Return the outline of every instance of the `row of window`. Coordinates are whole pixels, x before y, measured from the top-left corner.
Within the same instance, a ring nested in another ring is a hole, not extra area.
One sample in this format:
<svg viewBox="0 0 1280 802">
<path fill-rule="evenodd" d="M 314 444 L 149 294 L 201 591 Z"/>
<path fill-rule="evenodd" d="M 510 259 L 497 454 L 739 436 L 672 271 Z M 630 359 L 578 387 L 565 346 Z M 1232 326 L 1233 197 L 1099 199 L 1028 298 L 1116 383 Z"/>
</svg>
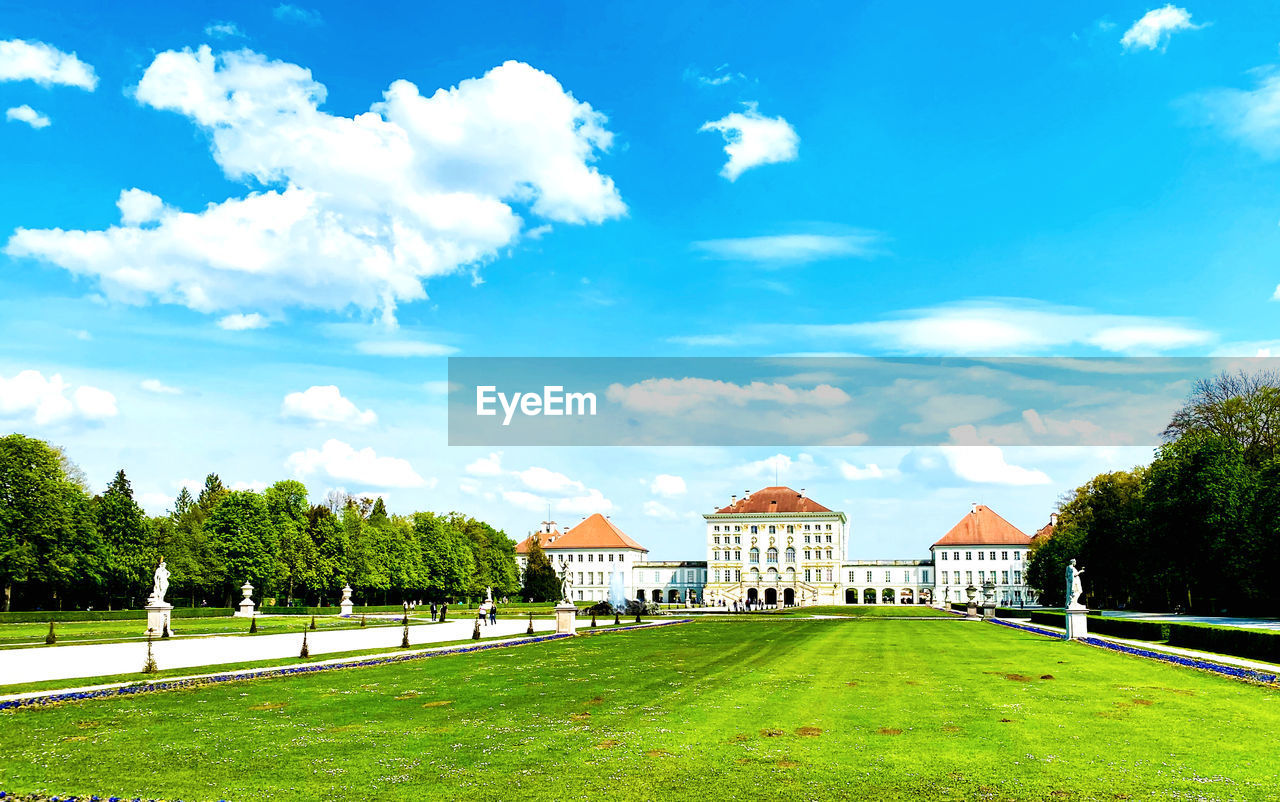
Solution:
<svg viewBox="0 0 1280 802">
<path fill-rule="evenodd" d="M 942 571 L 940 575 L 942 584 L 953 584 L 950 580 L 954 578 L 954 584 L 961 584 L 961 571 L 952 572 Z M 1010 571 L 1000 571 L 999 584 L 1009 584 Z M 988 578 L 988 571 L 978 571 L 978 585 L 985 584 Z M 964 571 L 964 584 L 973 584 L 973 571 Z M 1013 571 L 1013 583 L 1021 586 L 1021 571 Z M 991 581 L 996 582 L 996 571 L 989 572 Z"/>
<path fill-rule="evenodd" d="M 606 554 L 585 554 L 585 562 L 606 562 Z M 561 553 L 556 555 L 559 562 L 573 562 L 575 555 L 571 554 L 568 555 Z M 616 555 L 617 562 L 625 562 L 625 554 L 621 553 Z M 615 554 L 609 553 L 607 556 L 607 561 L 611 562 L 615 561 Z M 576 555 L 577 562 L 584 562 L 584 555 L 580 553 Z"/>
<path fill-rule="evenodd" d="M 815 536 L 806 535 L 803 542 L 807 545 L 823 543 L 822 535 L 813 535 Z M 737 544 L 741 544 L 741 536 L 733 536 L 733 543 Z M 721 540 L 720 536 L 714 536 L 714 545 L 721 545 Z M 825 542 L 829 544 L 833 542 L 831 535 L 826 535 Z M 728 536 L 724 536 L 724 545 L 729 545 L 730 541 Z"/>
<path fill-rule="evenodd" d="M 903 577 L 902 581 L 905 583 L 911 583 L 911 570 L 903 570 Z M 921 582 L 926 585 L 929 581 L 929 573 L 927 569 L 923 569 L 921 577 Z M 884 570 L 884 582 L 888 583 L 892 582 L 892 570 Z M 848 572 L 848 580 L 851 584 L 857 582 L 855 569 Z M 867 570 L 865 573 L 865 583 L 873 583 L 873 571 Z"/>
<path fill-rule="evenodd" d="M 804 582 L 818 581 L 832 581 L 832 569 L 804 569 Z M 723 573 L 723 582 L 738 582 L 742 580 L 742 569 L 725 569 Z M 754 582 L 759 582 L 759 572 L 753 568 L 750 572 L 749 581 Z M 776 571 L 771 571 L 767 581 L 773 582 L 780 578 Z M 721 582 L 722 571 L 714 570 L 714 582 Z M 825 580 L 823 578 L 825 573 Z"/>
<path fill-rule="evenodd" d="M 767 525 L 767 534 L 776 534 L 779 527 L 776 525 Z M 752 534 L 759 534 L 760 525 L 749 525 L 749 532 Z M 796 525 L 786 525 L 786 532 L 789 534 L 794 534 L 796 530 Z M 734 525 L 732 531 L 737 532 L 742 532 L 742 525 Z M 823 529 L 821 524 L 814 524 L 812 529 L 820 531 Z M 721 525 L 713 525 L 713 532 L 721 532 Z M 803 524 L 803 531 L 811 531 L 810 524 Z M 832 531 L 832 525 L 828 523 L 824 526 L 826 531 Z M 729 525 L 725 525 L 723 531 L 727 532 L 731 531 Z"/>
<path fill-rule="evenodd" d="M 770 564 L 777 564 L 779 555 L 778 549 L 770 547 L 766 553 L 766 562 Z M 804 560 L 823 559 L 823 551 L 805 549 L 804 554 Z M 741 550 L 732 551 L 726 550 L 722 552 L 726 561 L 732 559 L 736 561 L 741 561 Z M 760 563 L 760 550 L 754 547 L 749 550 L 749 562 L 756 564 Z M 785 562 L 790 563 L 796 562 L 796 548 L 788 547 L 785 552 Z M 721 551 L 713 549 L 713 561 L 721 561 Z M 825 559 L 833 559 L 833 550 L 825 550 Z"/>
<path fill-rule="evenodd" d="M 980 561 L 984 559 L 984 555 L 989 555 L 989 560 L 997 560 L 995 551 L 985 552 L 978 550 L 976 559 Z M 974 560 L 973 556 L 974 552 L 968 551 L 964 551 L 964 560 Z M 1005 561 L 1009 560 L 1009 551 L 1000 551 L 1000 559 Z M 1021 560 L 1021 552 L 1017 550 L 1012 552 L 1014 561 Z M 944 551 L 939 551 L 940 560 L 948 560 L 948 552 Z M 953 551 L 951 559 L 960 560 L 960 551 Z"/>
</svg>

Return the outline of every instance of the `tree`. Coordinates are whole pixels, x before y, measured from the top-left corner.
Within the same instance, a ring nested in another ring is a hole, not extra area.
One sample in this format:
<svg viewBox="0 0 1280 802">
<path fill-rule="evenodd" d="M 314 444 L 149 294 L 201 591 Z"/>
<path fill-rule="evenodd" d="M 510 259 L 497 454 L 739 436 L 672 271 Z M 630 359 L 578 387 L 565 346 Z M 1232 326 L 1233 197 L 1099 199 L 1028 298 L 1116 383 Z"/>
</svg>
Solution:
<svg viewBox="0 0 1280 802">
<path fill-rule="evenodd" d="M 118 593 L 127 600 L 133 598 L 141 591 L 153 557 L 148 548 L 146 516 L 134 499 L 130 483 L 123 470 L 119 470 L 103 494 L 96 499 L 97 522 L 107 554 L 106 577 L 108 588 L 108 608 L 114 595 Z"/>
<path fill-rule="evenodd" d="M 530 549 L 525 570 L 524 584 L 522 595 L 531 601 L 543 602 L 559 600 L 561 595 L 561 585 L 555 570 L 541 547 L 535 534 L 531 539 Z"/>
<path fill-rule="evenodd" d="M 1198 380 L 1188 400 L 1173 416 L 1163 434 L 1168 443 L 1191 434 L 1210 434 L 1237 443 L 1250 464 L 1256 466 L 1275 454 L 1280 446 L 1280 371 L 1263 371 L 1251 374 L 1241 370 L 1234 373 L 1224 372 L 1214 377 Z"/>
<path fill-rule="evenodd" d="M 317 552 L 307 527 L 308 500 L 306 486 L 295 480 L 283 480 L 275 483 L 264 491 L 263 496 L 279 545 L 279 565 L 286 606 L 292 604 L 295 585 L 306 586 L 314 584 Z"/>
<path fill-rule="evenodd" d="M 245 580 L 269 595 L 280 575 L 277 555 L 279 543 L 271 522 L 266 504 L 261 496 L 251 491 L 229 491 L 212 511 L 204 527 L 210 538 L 212 551 L 220 561 L 223 569 L 220 582 L 228 606 L 232 603 L 234 590 Z"/>
<path fill-rule="evenodd" d="M 430 513 L 416 513 L 413 517 L 413 527 L 421 544 L 424 561 L 429 578 L 428 595 L 434 600 L 451 600 L 465 595 L 471 587 L 475 564 L 472 552 L 465 535 L 457 530 L 447 518 Z"/>
</svg>

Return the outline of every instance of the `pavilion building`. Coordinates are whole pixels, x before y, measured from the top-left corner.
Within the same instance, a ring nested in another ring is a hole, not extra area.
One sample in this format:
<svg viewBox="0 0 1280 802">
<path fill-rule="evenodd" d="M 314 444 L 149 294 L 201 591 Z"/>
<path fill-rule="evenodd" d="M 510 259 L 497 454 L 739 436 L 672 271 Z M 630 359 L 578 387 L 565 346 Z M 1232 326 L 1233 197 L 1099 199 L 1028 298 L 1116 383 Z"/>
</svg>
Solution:
<svg viewBox="0 0 1280 802">
<path fill-rule="evenodd" d="M 968 599 L 966 588 L 970 586 L 980 589 L 988 580 L 995 584 L 997 605 L 1018 606 L 1035 602 L 1035 598 L 1025 581 L 1031 538 L 986 506 L 975 503 L 969 512 L 930 548 L 937 573 L 936 592 L 944 602 L 962 602 Z"/>
</svg>

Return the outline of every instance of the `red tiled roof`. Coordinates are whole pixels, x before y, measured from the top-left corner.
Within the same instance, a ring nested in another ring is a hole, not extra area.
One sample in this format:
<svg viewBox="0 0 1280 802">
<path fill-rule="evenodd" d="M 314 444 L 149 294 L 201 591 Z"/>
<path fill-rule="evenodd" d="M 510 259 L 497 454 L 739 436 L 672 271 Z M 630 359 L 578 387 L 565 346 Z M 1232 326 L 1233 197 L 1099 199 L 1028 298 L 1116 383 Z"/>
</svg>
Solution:
<svg viewBox="0 0 1280 802">
<path fill-rule="evenodd" d="M 933 546 L 976 545 L 1014 545 L 1025 546 L 1029 544 L 1031 539 L 988 507 L 977 504 L 972 511 L 968 513 Z"/>
<path fill-rule="evenodd" d="M 1046 540 L 1052 537 L 1056 528 L 1055 523 L 1051 522 L 1042 527 L 1032 536 L 1032 541 L 1042 540 Z"/>
<path fill-rule="evenodd" d="M 597 512 L 561 535 L 558 531 L 536 533 L 543 549 L 560 549 L 627 548 L 647 552 L 648 550 L 623 532 L 604 516 Z M 516 546 L 516 552 L 522 554 L 528 553 L 533 538 L 533 534 Z"/>
<path fill-rule="evenodd" d="M 786 486 L 775 486 L 762 489 L 718 510 L 718 514 L 773 513 L 805 513 L 832 512 L 828 508 Z"/>
</svg>

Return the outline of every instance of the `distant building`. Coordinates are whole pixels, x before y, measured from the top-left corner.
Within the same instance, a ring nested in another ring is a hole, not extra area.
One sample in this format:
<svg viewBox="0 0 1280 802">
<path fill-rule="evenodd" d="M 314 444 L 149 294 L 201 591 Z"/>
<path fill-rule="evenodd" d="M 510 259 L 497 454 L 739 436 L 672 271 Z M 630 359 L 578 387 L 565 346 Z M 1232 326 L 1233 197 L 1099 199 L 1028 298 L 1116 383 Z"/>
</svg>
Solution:
<svg viewBox="0 0 1280 802">
<path fill-rule="evenodd" d="M 847 548 L 847 519 L 844 513 L 834 511 L 790 488 L 776 485 L 732 500 L 730 504 L 704 516 L 709 575 L 705 593 L 710 604 L 756 601 L 766 604 L 837 604 L 843 602 L 841 568 Z"/>
<path fill-rule="evenodd" d="M 1034 598 L 1025 581 L 1031 538 L 984 505 L 974 504 L 969 512 L 939 540 L 931 547 L 937 572 L 937 592 L 944 601 L 967 601 L 967 586 L 981 588 L 988 579 L 995 584 L 997 604 L 1004 606 L 1034 603 Z"/>
<path fill-rule="evenodd" d="M 669 603 L 702 602 L 707 575 L 707 563 L 703 561 L 652 561 L 635 563 L 632 567 L 632 582 L 635 592 L 632 597 L 643 601 Z"/>
<path fill-rule="evenodd" d="M 624 596 L 632 598 L 632 567 L 643 559 L 648 550 L 623 532 L 603 515 L 595 513 L 563 533 L 558 530 L 554 521 L 544 521 L 538 531 L 517 544 L 515 550 L 522 577 L 527 565 L 529 551 L 535 536 L 558 574 L 567 570 L 571 573 L 572 591 L 576 600 L 605 600 L 609 598 L 612 575 L 621 573 Z"/>
</svg>

